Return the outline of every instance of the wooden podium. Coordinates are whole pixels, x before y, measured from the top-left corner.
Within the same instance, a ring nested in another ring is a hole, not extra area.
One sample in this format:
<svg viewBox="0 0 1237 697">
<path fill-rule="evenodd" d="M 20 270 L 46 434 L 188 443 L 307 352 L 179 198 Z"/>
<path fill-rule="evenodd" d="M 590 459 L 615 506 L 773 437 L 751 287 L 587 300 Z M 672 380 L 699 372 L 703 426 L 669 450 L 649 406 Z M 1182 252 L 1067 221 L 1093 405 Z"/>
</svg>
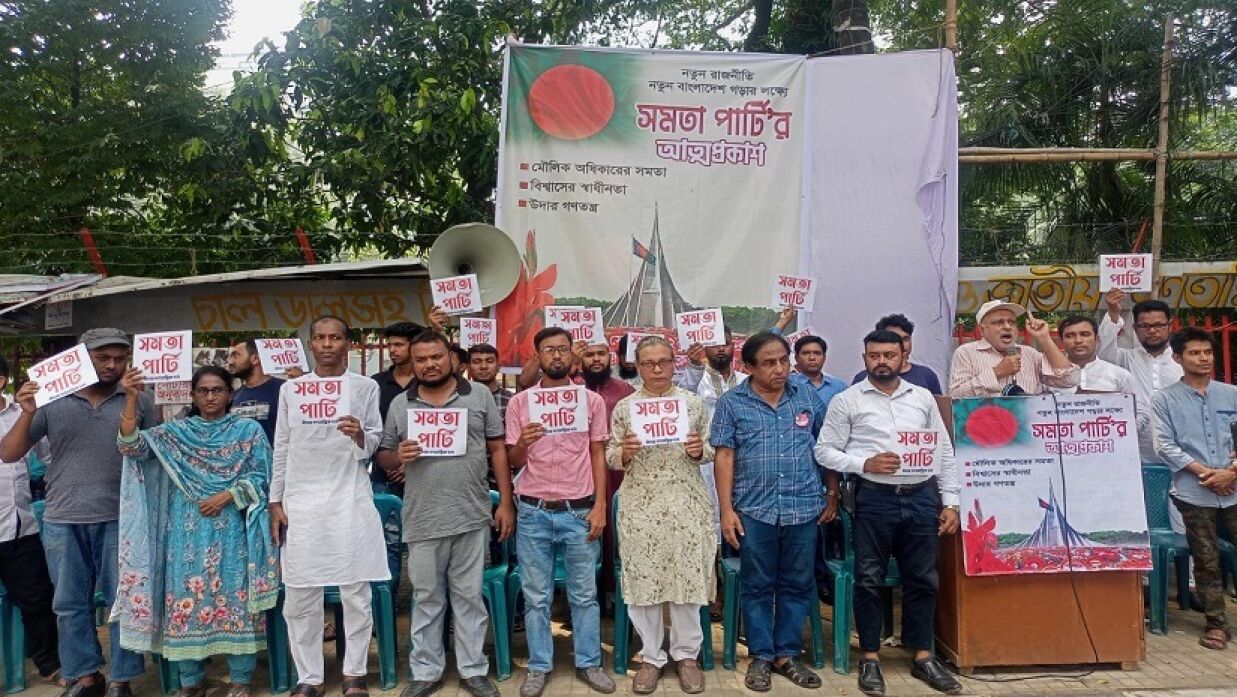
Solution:
<svg viewBox="0 0 1237 697">
<path fill-rule="evenodd" d="M 966 577 L 965 573 L 961 532 L 942 540 L 939 569 L 940 579 L 935 625 L 937 650 L 966 674 L 975 667 L 1112 663 L 1132 671 L 1145 656 L 1141 572 L 1113 571 Z M 936 397 L 939 409 L 952 438 L 952 405 L 948 397 Z"/>
</svg>

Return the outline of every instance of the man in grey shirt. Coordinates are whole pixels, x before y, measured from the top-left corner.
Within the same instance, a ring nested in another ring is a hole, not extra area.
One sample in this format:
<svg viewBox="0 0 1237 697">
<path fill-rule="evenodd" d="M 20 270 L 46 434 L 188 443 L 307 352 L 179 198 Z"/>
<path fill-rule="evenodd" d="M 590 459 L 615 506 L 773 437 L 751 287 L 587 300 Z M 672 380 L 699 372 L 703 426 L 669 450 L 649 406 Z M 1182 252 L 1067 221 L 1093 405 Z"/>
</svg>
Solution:
<svg viewBox="0 0 1237 697">
<path fill-rule="evenodd" d="M 450 596 L 455 632 L 455 651 L 462 688 L 477 697 L 498 697 L 497 687 L 487 678 L 488 662 L 484 654 L 487 615 L 482 597 L 482 580 L 491 519 L 487 472 L 492 461 L 501 501 L 493 521 L 504 541 L 514 530 L 515 514 L 501 415 L 489 389 L 453 375 L 450 344 L 444 335 L 427 330 L 412 339 L 411 352 L 414 381 L 391 402 L 375 462 L 388 472 L 404 471 L 403 540 L 409 547 L 409 573 L 415 604 L 411 619 L 411 682 L 401 697 L 425 697 L 441 688 L 446 658 L 442 642 L 447 592 Z M 464 414 L 426 413 L 420 418 L 435 424 L 436 444 L 408 438 L 410 412 L 462 408 Z M 427 455 L 422 452 L 434 446 L 450 447 L 439 433 L 454 438 L 451 418 L 463 417 L 467 448 L 462 456 Z"/>
<path fill-rule="evenodd" d="M 15 395 L 23 412 L 0 442 L 0 460 L 11 462 L 22 457 L 45 436 L 52 456 L 47 471 L 47 500 L 43 524 L 43 544 L 54 588 L 53 609 L 57 618 L 62 676 L 71 683 L 62 697 L 130 697 L 129 681 L 144 672 L 142 655 L 120 648 L 118 624 L 109 625 L 111 685 L 106 684 L 100 672 L 105 662 L 96 635 L 94 619 L 94 589 L 99 586 L 109 607 L 114 601 L 117 583 L 119 501 L 122 460 L 116 442 L 126 394 L 118 385 L 130 361 L 131 344 L 123 331 L 109 327 L 86 331 L 79 340 L 88 351 L 98 378 L 98 383 L 36 409 L 34 398 L 39 386 L 30 380 Z M 139 399 L 138 426 L 145 429 L 156 424 L 155 407 L 148 394 Z"/>
<path fill-rule="evenodd" d="M 1217 523 L 1222 521 L 1237 540 L 1237 464 L 1234 460 L 1233 424 L 1237 422 L 1237 387 L 1211 380 L 1215 356 L 1214 340 L 1208 332 L 1196 327 L 1186 327 L 1174 334 L 1170 340 L 1174 360 L 1184 369 L 1182 379 L 1158 391 L 1152 398 L 1152 413 L 1156 454 L 1173 470 L 1174 492 L 1171 498 L 1184 519 L 1186 537 L 1194 563 L 1196 583 L 1203 599 L 1206 627 L 1199 643 L 1209 649 L 1225 649 L 1231 637 L 1224 611 L 1225 601 L 1221 580 L 1220 558 L 1217 541 Z"/>
</svg>

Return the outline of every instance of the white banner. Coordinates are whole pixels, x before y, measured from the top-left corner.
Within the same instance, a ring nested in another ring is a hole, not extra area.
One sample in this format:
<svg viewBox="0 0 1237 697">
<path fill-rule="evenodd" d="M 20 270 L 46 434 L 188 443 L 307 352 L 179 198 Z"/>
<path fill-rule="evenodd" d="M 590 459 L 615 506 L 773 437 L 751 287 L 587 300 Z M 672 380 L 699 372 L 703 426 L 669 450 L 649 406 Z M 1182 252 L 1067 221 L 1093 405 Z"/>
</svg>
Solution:
<svg viewBox="0 0 1237 697">
<path fill-rule="evenodd" d="M 587 395 L 583 386 L 568 386 L 553 388 L 535 388 L 529 391 L 529 408 L 530 422 L 542 424 L 547 434 L 556 434 L 578 432 L 587 432 L 589 428 L 587 406 Z"/>
<path fill-rule="evenodd" d="M 1106 292 L 1114 288 L 1118 288 L 1128 293 L 1137 292 L 1150 292 L 1152 284 L 1152 272 L 1153 254 L 1120 254 L 1118 255 L 1103 255 L 1099 256 L 1100 282 L 1100 292 Z"/>
<path fill-rule="evenodd" d="M 480 293 L 476 274 L 468 274 L 459 276 L 442 278 L 430 281 L 430 285 L 434 304 L 450 315 L 464 314 L 482 310 Z"/>
<path fill-rule="evenodd" d="M 459 456 L 466 454 L 467 444 L 468 410 L 461 408 L 431 409 L 408 409 L 407 438 L 420 444 L 423 456 Z"/>
<path fill-rule="evenodd" d="M 289 382 L 283 389 L 288 393 L 288 413 L 292 427 L 336 424 L 340 418 L 349 414 L 350 408 L 350 383 L 347 376 L 334 378 L 321 378 L 310 375 Z"/>
<path fill-rule="evenodd" d="M 256 339 L 260 363 L 264 372 L 271 375 L 284 374 L 291 368 L 298 368 L 303 372 L 308 372 L 309 368 L 307 358 L 302 341 L 297 338 L 286 338 L 282 339 Z"/>
<path fill-rule="evenodd" d="M 28 371 L 28 377 L 39 385 L 39 390 L 35 395 L 36 406 L 41 407 L 66 395 L 93 385 L 99 381 L 88 351 L 83 344 L 78 344 L 71 348 L 33 365 Z"/>
<path fill-rule="evenodd" d="M 193 359 L 192 332 L 188 330 L 135 335 L 132 361 L 134 366 L 141 370 L 146 383 L 153 384 L 164 382 L 181 382 L 190 381 L 194 370 Z"/>
<path fill-rule="evenodd" d="M 474 317 L 461 318 L 459 341 L 460 347 L 466 350 L 476 345 L 485 344 L 496 346 L 497 342 L 497 323 L 494 319 Z"/>
<path fill-rule="evenodd" d="M 817 278 L 816 311 L 799 315 L 799 326 L 815 326 L 830 346 L 826 371 L 847 381 L 862 368 L 862 340 L 882 315 L 902 313 L 915 323 L 912 361 L 931 367 L 946 384 L 957 293 L 957 98 L 952 56 L 946 49 L 869 55 L 839 56 L 807 61 L 807 115 L 809 150 L 806 167 L 800 274 Z"/>
<path fill-rule="evenodd" d="M 632 400 L 629 404 L 631 430 L 639 439 L 642 445 L 653 445 L 685 442 L 688 436 L 689 426 L 686 400 L 682 398 L 652 398 Z"/>
</svg>

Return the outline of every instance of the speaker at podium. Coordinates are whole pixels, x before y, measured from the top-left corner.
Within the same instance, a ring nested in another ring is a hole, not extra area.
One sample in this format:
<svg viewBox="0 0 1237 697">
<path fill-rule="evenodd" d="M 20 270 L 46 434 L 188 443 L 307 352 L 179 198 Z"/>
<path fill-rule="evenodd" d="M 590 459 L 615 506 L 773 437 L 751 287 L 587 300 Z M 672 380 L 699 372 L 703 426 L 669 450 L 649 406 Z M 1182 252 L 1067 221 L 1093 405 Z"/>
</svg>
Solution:
<svg viewBox="0 0 1237 697">
<path fill-rule="evenodd" d="M 518 249 L 509 236 L 495 226 L 483 223 L 466 223 L 450 227 L 439 236 L 430 249 L 428 269 L 431 280 L 462 275 L 476 274 L 482 305 L 488 307 L 499 303 L 511 293 L 518 281 L 521 265 Z"/>
</svg>

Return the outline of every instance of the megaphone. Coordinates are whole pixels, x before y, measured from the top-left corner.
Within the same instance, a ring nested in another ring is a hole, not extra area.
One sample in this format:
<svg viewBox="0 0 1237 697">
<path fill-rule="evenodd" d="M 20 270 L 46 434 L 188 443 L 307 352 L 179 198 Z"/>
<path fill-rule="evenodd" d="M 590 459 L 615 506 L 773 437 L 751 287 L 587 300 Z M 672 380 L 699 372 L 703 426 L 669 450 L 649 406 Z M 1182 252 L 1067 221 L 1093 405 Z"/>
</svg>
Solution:
<svg viewBox="0 0 1237 697">
<path fill-rule="evenodd" d="M 453 226 L 442 233 L 433 244 L 429 253 L 429 276 L 434 279 L 470 274 L 477 276 L 482 305 L 487 307 L 498 303 L 511 293 L 518 281 L 522 263 L 515 243 L 503 232 L 494 226 L 482 223 L 467 223 Z"/>
</svg>

